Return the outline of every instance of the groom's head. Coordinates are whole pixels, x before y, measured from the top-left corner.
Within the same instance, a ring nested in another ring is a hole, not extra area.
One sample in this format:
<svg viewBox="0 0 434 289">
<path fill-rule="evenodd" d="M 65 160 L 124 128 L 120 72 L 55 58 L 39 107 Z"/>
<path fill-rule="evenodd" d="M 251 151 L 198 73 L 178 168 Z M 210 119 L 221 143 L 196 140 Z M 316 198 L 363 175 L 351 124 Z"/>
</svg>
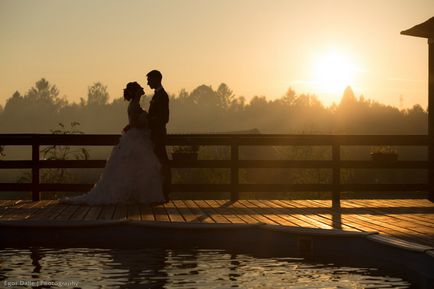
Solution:
<svg viewBox="0 0 434 289">
<path fill-rule="evenodd" d="M 161 86 L 162 76 L 161 72 L 157 70 L 152 70 L 146 75 L 147 77 L 147 82 L 148 86 L 152 89 L 155 89 Z"/>
</svg>

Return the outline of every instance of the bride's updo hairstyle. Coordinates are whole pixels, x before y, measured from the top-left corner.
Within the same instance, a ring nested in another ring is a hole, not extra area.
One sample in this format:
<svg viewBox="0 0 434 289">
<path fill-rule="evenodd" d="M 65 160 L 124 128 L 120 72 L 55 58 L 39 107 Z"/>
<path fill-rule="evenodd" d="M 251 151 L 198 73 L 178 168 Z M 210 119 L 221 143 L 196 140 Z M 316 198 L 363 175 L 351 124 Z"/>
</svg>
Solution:
<svg viewBox="0 0 434 289">
<path fill-rule="evenodd" d="M 136 82 L 129 82 L 124 90 L 124 98 L 125 100 L 129 100 L 135 96 L 144 94 L 144 91 L 142 87 Z"/>
</svg>

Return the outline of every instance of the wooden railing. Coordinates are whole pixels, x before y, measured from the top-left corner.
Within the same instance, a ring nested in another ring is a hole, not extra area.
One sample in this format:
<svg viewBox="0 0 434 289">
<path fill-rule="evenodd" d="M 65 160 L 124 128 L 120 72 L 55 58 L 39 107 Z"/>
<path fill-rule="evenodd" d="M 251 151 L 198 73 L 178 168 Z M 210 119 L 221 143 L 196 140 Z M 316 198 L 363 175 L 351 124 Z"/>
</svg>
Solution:
<svg viewBox="0 0 434 289">
<path fill-rule="evenodd" d="M 345 191 L 428 191 L 431 200 L 433 196 L 433 179 L 429 178 L 428 183 L 416 184 L 341 184 L 341 169 L 356 168 L 381 168 L 424 169 L 429 170 L 431 176 L 433 166 L 429 160 L 417 161 L 408 161 L 400 160 L 392 162 L 380 162 L 352 160 L 341 160 L 341 146 L 420 146 L 429 147 L 429 137 L 425 135 L 389 135 L 385 136 L 371 135 L 308 135 L 236 134 L 193 134 L 189 135 L 168 135 L 167 146 L 181 145 L 220 146 L 230 146 L 230 160 L 212 160 L 170 161 L 170 167 L 175 168 L 225 168 L 230 169 L 230 184 L 171 184 L 171 191 L 178 192 L 230 192 L 233 200 L 238 199 L 240 192 L 279 192 L 302 191 L 331 191 L 334 204 L 339 204 L 340 192 Z M 47 191 L 88 191 L 93 184 L 52 184 L 40 183 L 40 169 L 55 168 L 101 168 L 105 166 L 105 160 L 40 160 L 40 147 L 48 145 L 93 146 L 111 146 L 117 144 L 120 135 L 64 135 L 42 134 L 0 134 L 0 145 L 27 146 L 32 146 L 32 160 L 6 160 L 0 161 L 0 169 L 12 169 L 32 168 L 32 183 L 0 183 L 0 191 L 32 191 L 32 198 L 35 202 L 40 199 L 40 192 Z M 332 170 L 332 182 L 325 184 L 244 184 L 239 182 L 239 170 L 243 168 L 327 168 Z M 283 146 L 281 145 L 314 146 L 331 146 L 331 158 L 327 160 L 245 160 L 239 158 L 239 149 L 243 146 Z"/>
</svg>

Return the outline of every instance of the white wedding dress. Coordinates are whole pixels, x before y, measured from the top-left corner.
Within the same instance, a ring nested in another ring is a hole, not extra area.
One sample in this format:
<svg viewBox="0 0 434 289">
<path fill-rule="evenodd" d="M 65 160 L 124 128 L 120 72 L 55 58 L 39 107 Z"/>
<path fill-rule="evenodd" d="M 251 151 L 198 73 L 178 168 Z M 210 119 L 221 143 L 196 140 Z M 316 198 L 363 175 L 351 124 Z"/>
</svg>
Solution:
<svg viewBox="0 0 434 289">
<path fill-rule="evenodd" d="M 131 127 L 127 132 L 123 133 L 118 144 L 114 147 L 103 171 L 99 179 L 92 189 L 85 194 L 73 197 L 67 197 L 60 200 L 61 203 L 95 205 L 139 203 L 146 204 L 157 202 L 163 202 L 165 199 L 162 190 L 162 178 L 160 170 L 161 166 L 159 161 L 153 150 L 153 144 L 150 138 L 150 132 L 147 126 L 147 113 L 140 106 L 139 99 L 135 98 L 130 101 L 128 108 L 128 113 L 129 123 Z"/>
</svg>

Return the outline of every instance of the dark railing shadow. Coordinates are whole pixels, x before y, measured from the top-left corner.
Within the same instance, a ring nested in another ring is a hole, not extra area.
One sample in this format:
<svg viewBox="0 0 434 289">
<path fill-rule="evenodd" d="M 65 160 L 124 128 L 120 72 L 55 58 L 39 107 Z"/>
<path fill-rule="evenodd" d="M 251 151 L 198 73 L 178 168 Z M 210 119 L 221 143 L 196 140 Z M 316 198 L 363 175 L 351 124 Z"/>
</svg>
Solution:
<svg viewBox="0 0 434 289">
<path fill-rule="evenodd" d="M 202 212 L 198 210 L 196 212 L 200 214 L 199 216 L 195 218 L 192 222 L 201 222 L 205 220 L 206 218 L 210 218 L 209 217 L 206 213 L 207 212 Z M 227 200 L 225 203 L 218 207 L 224 209 L 229 207 L 235 203 L 237 202 L 234 200 Z M 227 212 L 219 211 L 219 214 L 227 214 Z"/>
<path fill-rule="evenodd" d="M 251 215 L 255 212 L 259 214 L 288 215 L 328 215 L 331 220 L 331 226 L 335 229 L 342 229 L 344 224 L 342 220 L 346 214 L 357 215 L 363 215 L 363 214 L 376 216 L 410 214 L 424 214 L 431 215 L 434 219 L 434 207 L 403 206 L 393 207 L 370 206 L 355 208 L 342 208 L 339 203 L 335 203 L 335 205 L 330 207 L 321 207 L 316 205 L 309 207 L 261 207 L 259 212 L 255 210 L 259 208 L 244 202 L 243 207 L 239 206 L 235 207 L 234 205 L 237 201 L 231 200 L 227 200 L 218 207 L 211 206 L 207 207 L 188 207 L 196 217 L 190 222 L 203 222 L 210 217 L 210 210 L 216 210 L 211 213 L 217 213 L 223 216 L 232 214 L 247 215 Z M 49 204 L 43 208 L 36 209 L 29 207 L 19 207 L 19 203 L 6 206 L 9 208 L 2 207 L 0 213 L 0 220 L 6 220 L 10 219 L 19 220 L 24 220 L 28 216 L 33 216 L 30 218 L 45 219 L 61 213 L 63 207 L 67 207 L 69 205 L 62 205 L 57 203 L 53 204 Z"/>
<path fill-rule="evenodd" d="M 342 209 L 340 205 L 340 202 L 333 202 L 332 209 L 331 207 L 332 223 L 332 228 L 341 230 L 342 228 Z"/>
</svg>

